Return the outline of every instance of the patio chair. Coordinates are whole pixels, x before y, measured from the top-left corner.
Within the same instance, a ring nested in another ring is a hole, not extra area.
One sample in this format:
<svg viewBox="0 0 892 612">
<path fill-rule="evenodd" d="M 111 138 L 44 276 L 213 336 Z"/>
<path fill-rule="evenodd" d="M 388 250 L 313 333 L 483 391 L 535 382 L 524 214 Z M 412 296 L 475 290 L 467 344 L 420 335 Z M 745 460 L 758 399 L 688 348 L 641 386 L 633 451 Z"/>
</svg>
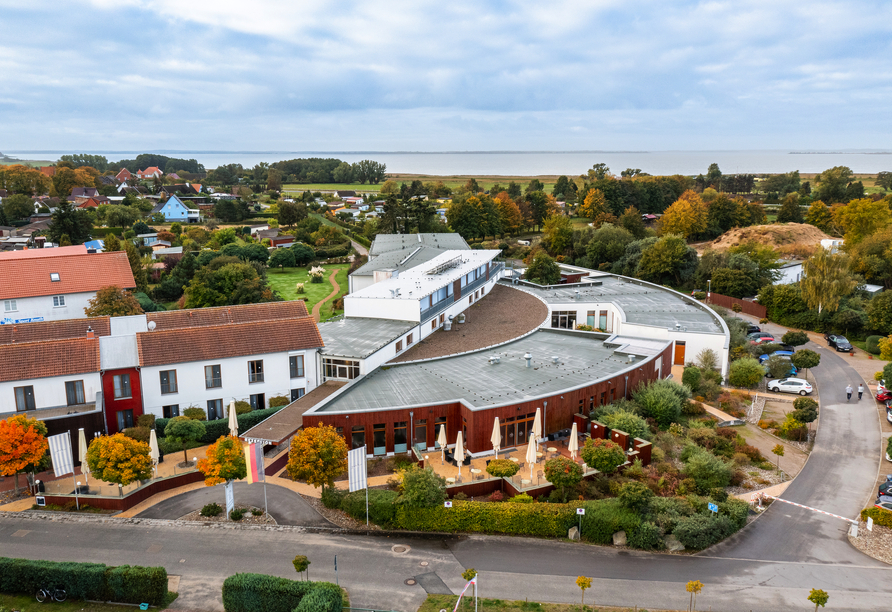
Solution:
<svg viewBox="0 0 892 612">
<path fill-rule="evenodd" d="M 543 476 L 544 476 L 543 471 L 542 472 L 541 470 L 537 472 L 537 484 L 542 480 Z"/>
</svg>

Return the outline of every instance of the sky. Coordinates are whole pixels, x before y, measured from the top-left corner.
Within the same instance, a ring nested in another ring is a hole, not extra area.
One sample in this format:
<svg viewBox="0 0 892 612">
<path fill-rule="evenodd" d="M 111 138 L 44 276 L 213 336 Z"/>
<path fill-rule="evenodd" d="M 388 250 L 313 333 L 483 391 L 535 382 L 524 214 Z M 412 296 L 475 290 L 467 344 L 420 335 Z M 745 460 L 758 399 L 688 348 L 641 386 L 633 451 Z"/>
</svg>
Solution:
<svg viewBox="0 0 892 612">
<path fill-rule="evenodd" d="M 528 2 L 501 0 L 450 1 L 226 0 L 55 0 L 0 0 L 0 151 L 32 150 L 419 151 L 846 149 L 889 149 L 892 119 L 892 2 L 749 0 L 710 2 L 608 0 Z"/>
</svg>

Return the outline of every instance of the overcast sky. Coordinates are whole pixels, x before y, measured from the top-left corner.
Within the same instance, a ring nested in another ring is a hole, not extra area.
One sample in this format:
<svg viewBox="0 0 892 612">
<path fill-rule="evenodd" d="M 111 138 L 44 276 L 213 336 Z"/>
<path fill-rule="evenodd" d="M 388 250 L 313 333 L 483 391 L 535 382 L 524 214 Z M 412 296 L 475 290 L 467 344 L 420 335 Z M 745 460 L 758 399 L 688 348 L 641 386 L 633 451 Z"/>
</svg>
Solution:
<svg viewBox="0 0 892 612">
<path fill-rule="evenodd" d="M 76 1 L 0 0 L 0 150 L 255 150 L 297 151 L 416 150 L 638 150 L 890 148 L 892 121 L 892 3 L 862 1 L 742 0 L 735 2 L 629 1 L 475 1 L 179 0 L 112 0 Z"/>
</svg>

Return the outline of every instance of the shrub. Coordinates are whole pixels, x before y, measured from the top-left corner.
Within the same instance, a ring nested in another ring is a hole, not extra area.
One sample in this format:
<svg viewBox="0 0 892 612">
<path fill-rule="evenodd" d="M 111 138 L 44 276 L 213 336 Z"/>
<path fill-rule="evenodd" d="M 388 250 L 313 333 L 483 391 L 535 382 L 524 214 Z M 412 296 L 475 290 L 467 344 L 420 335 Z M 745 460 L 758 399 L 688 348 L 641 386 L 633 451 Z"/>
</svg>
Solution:
<svg viewBox="0 0 892 612">
<path fill-rule="evenodd" d="M 223 511 L 223 508 L 219 504 L 215 503 L 211 503 L 202 507 L 199 515 L 206 517 L 211 517 L 220 515 Z"/>
<path fill-rule="evenodd" d="M 490 496 L 490 502 L 501 502 L 504 500 L 504 496 L 502 492 L 500 491 L 494 491 Z"/>
<path fill-rule="evenodd" d="M 155 424 L 156 416 L 153 414 L 143 414 L 138 417 L 137 422 L 137 427 L 143 427 L 151 429 Z"/>
<path fill-rule="evenodd" d="M 257 516 L 261 516 L 264 514 L 264 510 L 256 509 L 252 509 L 251 512 L 252 515 Z"/>
<path fill-rule="evenodd" d="M 459 492 L 455 494 L 454 493 L 453 500 L 457 500 L 461 501 L 468 500 L 468 495 L 463 492 Z"/>
<path fill-rule="evenodd" d="M 880 348 L 879 341 L 884 337 L 877 335 L 868 336 L 865 343 L 867 352 L 868 352 L 874 355 L 880 355 Z"/>
<path fill-rule="evenodd" d="M 420 469 L 413 464 L 405 470 L 402 483 L 402 494 L 399 499 L 400 503 L 416 508 L 431 507 L 442 504 L 446 498 L 446 483 L 444 478 L 435 473 L 431 467 Z"/>
<path fill-rule="evenodd" d="M 377 489 L 368 489 L 368 513 L 369 520 L 382 527 L 393 527 L 397 508 L 396 501 L 399 495 L 394 491 Z M 366 491 L 355 491 L 344 496 L 341 501 L 341 509 L 357 520 L 366 520 Z"/>
<path fill-rule="evenodd" d="M 682 459 L 685 463 L 684 474 L 695 481 L 697 490 L 704 493 L 714 488 L 728 486 L 731 475 L 731 467 L 726 463 L 708 451 L 698 447 L 694 447 L 685 459 L 685 451 L 683 451 Z"/>
<path fill-rule="evenodd" d="M 695 299 L 700 301 L 705 300 L 707 296 L 706 292 L 700 291 L 696 291 L 691 295 Z"/>
<path fill-rule="evenodd" d="M 297 581 L 266 575 L 241 573 L 228 577 L 225 581 L 222 589 L 224 609 L 228 612 L 255 612 L 260 609 L 266 612 L 290 612 L 316 610 L 324 612 L 340 612 L 342 608 L 341 589 L 334 584 L 323 582 Z"/>
<path fill-rule="evenodd" d="M 803 331 L 794 331 L 792 330 L 785 333 L 782 337 L 782 342 L 794 346 L 800 346 L 806 344 L 809 339 L 807 333 Z"/>
<path fill-rule="evenodd" d="M 661 535 L 660 529 L 654 522 L 644 522 L 638 528 L 628 535 L 627 541 L 629 546 L 637 549 L 648 550 L 661 549 L 664 545 Z"/>
<path fill-rule="evenodd" d="M 600 421 L 609 428 L 625 432 L 635 438 L 650 439 L 650 429 L 646 421 L 642 418 L 630 412 L 620 410 L 603 416 Z"/>
<path fill-rule="evenodd" d="M 613 534 L 619 531 L 624 531 L 628 534 L 632 533 L 637 529 L 641 522 L 640 516 L 635 512 L 624 507 L 618 499 L 605 499 L 592 502 L 584 502 L 583 507 L 587 510 L 583 522 L 582 537 L 599 544 L 611 544 Z"/>
<path fill-rule="evenodd" d="M 182 416 L 195 420 L 203 421 L 207 421 L 207 415 L 204 409 L 196 407 L 190 407 L 183 410 Z"/>
<path fill-rule="evenodd" d="M 699 388 L 699 393 L 703 396 L 706 401 L 714 401 L 722 392 L 721 385 L 717 381 L 707 379 L 701 381 Z"/>
<path fill-rule="evenodd" d="M 719 502 L 718 506 L 720 515 L 724 515 L 729 518 L 736 529 L 740 529 L 746 524 L 746 520 L 749 513 L 749 506 L 745 501 L 732 497 L 728 497 L 725 501 Z"/>
<path fill-rule="evenodd" d="M 495 477 L 510 477 L 516 474 L 519 470 L 519 466 L 518 464 L 507 459 L 496 459 L 490 461 L 486 468 L 486 472 Z"/>
<path fill-rule="evenodd" d="M 683 372 L 682 383 L 690 388 L 692 392 L 696 392 L 698 390 L 701 379 L 701 372 L 699 368 L 695 367 L 686 367 Z"/>
<path fill-rule="evenodd" d="M 692 516 L 679 519 L 672 533 L 686 548 L 704 549 L 732 534 L 734 530 L 731 520 L 725 515 L 712 516 L 701 514 L 697 514 Z"/>
<path fill-rule="evenodd" d="M 121 433 L 130 438 L 141 442 L 148 443 L 150 438 L 150 429 L 147 427 L 138 426 L 124 429 Z"/>
<path fill-rule="evenodd" d="M 728 494 L 724 488 L 717 487 L 710 490 L 709 493 L 710 498 L 717 502 L 725 502 L 728 498 Z"/>
<path fill-rule="evenodd" d="M 269 402 L 269 407 L 284 407 L 290 403 L 290 399 L 283 395 L 279 396 L 275 396 L 270 398 L 268 404 Z"/>
<path fill-rule="evenodd" d="M 158 567 L 147 567 L 125 565 L 107 569 L 105 577 L 106 583 L 105 600 L 126 603 L 140 603 L 149 602 L 160 603 L 164 601 L 167 595 L 168 579 L 166 569 Z"/>
<path fill-rule="evenodd" d="M 892 528 L 892 511 L 874 507 L 870 507 L 861 511 L 861 520 L 866 522 L 868 517 L 872 518 L 875 523 L 882 526 Z"/>
<path fill-rule="evenodd" d="M 643 416 L 654 418 L 662 428 L 668 428 L 672 422 L 677 422 L 681 415 L 682 405 L 691 395 L 690 389 L 666 379 L 653 382 L 649 385 L 641 387 L 634 393 L 635 402 L 639 405 Z"/>
<path fill-rule="evenodd" d="M 333 487 L 322 487 L 321 500 L 325 507 L 333 509 L 340 509 L 342 501 L 346 493 L 344 490 Z"/>
<path fill-rule="evenodd" d="M 283 407 L 271 407 L 271 408 L 260 410 L 254 410 L 247 413 L 238 415 L 237 418 L 240 432 L 244 432 L 281 410 Z M 205 422 L 205 435 L 200 439 L 203 444 L 209 444 L 214 442 L 220 437 L 229 433 L 228 419 L 220 419 Z M 171 419 L 162 418 L 156 420 L 155 428 L 159 439 L 159 446 L 163 443 L 163 439 L 166 426 Z M 174 449 L 177 450 L 182 450 L 182 446 Z M 202 444 L 198 444 L 195 446 L 201 446 Z"/>
<path fill-rule="evenodd" d="M 525 493 L 520 494 L 515 496 L 509 499 L 510 502 L 515 503 L 535 503 L 536 500 L 532 497 Z"/>
<path fill-rule="evenodd" d="M 765 374 L 763 367 L 756 359 L 747 357 L 732 362 L 729 374 L 729 382 L 732 386 L 748 388 L 754 387 L 761 381 Z"/>
<path fill-rule="evenodd" d="M 245 516 L 246 510 L 239 508 L 234 508 L 229 514 L 229 518 L 234 521 L 239 521 Z"/>
<path fill-rule="evenodd" d="M 639 482 L 627 482 L 621 486 L 618 497 L 623 506 L 632 510 L 642 513 L 646 510 L 654 494 L 647 486 Z"/>
</svg>

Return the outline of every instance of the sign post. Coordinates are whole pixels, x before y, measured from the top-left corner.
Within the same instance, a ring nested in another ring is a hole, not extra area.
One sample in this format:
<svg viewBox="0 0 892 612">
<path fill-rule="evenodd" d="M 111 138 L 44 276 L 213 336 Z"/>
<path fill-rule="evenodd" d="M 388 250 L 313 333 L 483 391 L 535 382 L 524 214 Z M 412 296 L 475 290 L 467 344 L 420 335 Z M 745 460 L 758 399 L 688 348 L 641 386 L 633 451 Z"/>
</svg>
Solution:
<svg viewBox="0 0 892 612">
<path fill-rule="evenodd" d="M 582 518 L 585 514 L 585 508 L 580 507 L 576 509 L 576 512 L 579 517 L 579 526 L 578 524 L 579 535 L 580 541 L 581 539 L 581 526 Z"/>
<path fill-rule="evenodd" d="M 708 510 L 714 513 L 718 513 L 718 508 L 717 504 L 711 502 L 709 503 L 708 504 Z"/>
<path fill-rule="evenodd" d="M 337 555 L 335 555 L 334 558 L 334 567 L 336 574 L 336 585 L 340 586 L 339 585 L 338 572 Z"/>
<path fill-rule="evenodd" d="M 224 484 L 225 498 L 227 518 L 230 514 L 234 509 L 234 503 L 233 482 L 230 480 Z"/>
</svg>

